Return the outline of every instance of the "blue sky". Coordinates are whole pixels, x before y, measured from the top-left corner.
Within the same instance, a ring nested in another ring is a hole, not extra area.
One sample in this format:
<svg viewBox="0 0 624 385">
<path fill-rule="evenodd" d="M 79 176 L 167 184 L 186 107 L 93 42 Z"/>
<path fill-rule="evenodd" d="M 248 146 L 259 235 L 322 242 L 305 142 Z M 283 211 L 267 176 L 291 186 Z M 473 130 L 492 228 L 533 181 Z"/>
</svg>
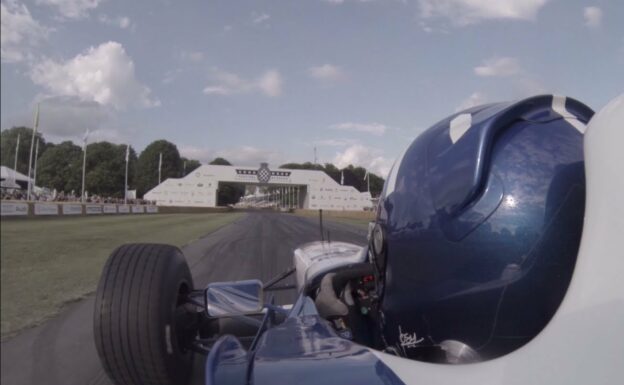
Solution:
<svg viewBox="0 0 624 385">
<path fill-rule="evenodd" d="M 384 175 L 402 149 L 430 125 L 461 108 L 487 102 L 516 99 L 540 93 L 555 93 L 576 97 L 596 110 L 624 90 L 624 2 L 619 0 L 586 1 L 548 0 L 378 0 L 220 1 L 2 0 L 1 128 L 31 123 L 35 103 L 41 102 L 40 129 L 50 141 L 79 140 L 88 126 L 92 132 L 90 139 L 132 144 L 139 151 L 156 138 L 176 142 L 183 155 L 205 162 L 221 155 L 238 164 L 255 165 L 264 160 L 275 166 L 288 161 L 313 161 L 313 148 L 317 147 L 319 162 L 335 162 L 340 168 L 352 162 Z"/>
</svg>

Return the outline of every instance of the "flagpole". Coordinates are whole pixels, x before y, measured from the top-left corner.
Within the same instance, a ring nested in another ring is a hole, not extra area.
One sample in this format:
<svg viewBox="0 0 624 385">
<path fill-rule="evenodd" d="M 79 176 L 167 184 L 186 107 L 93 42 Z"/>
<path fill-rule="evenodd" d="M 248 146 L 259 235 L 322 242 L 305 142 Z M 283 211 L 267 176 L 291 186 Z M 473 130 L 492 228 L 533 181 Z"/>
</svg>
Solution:
<svg viewBox="0 0 624 385">
<path fill-rule="evenodd" d="M 18 157 L 20 140 L 20 133 L 18 133 L 16 145 L 15 155 L 14 168 L 14 177 L 15 177 L 17 170 Z"/>
<path fill-rule="evenodd" d="M 127 204 L 128 181 L 128 174 L 129 154 L 129 144 L 127 144 L 126 153 L 126 157 L 125 172 L 125 176 L 124 195 L 124 205 Z"/>
<path fill-rule="evenodd" d="M 36 107 L 36 110 L 34 119 L 33 130 L 31 139 L 31 143 L 29 156 L 28 177 L 28 183 L 27 200 L 30 201 L 30 198 L 32 186 L 31 178 L 32 160 L 35 139 L 39 122 L 39 102 Z"/>
<path fill-rule="evenodd" d="M 158 182 L 160 185 L 161 181 L 161 177 L 162 159 L 162 153 L 161 151 L 159 159 L 158 176 Z"/>
<path fill-rule="evenodd" d="M 37 171 L 38 158 L 39 142 L 39 138 L 36 139 L 35 156 L 34 162 L 33 181 L 33 188 L 36 187 Z"/>
<path fill-rule="evenodd" d="M 89 132 L 88 128 L 87 127 L 83 140 L 84 141 L 83 146 L 83 159 L 82 180 L 82 187 L 81 202 L 84 203 L 85 201 L 85 186 L 86 166 L 87 144 L 87 143 Z"/>
</svg>

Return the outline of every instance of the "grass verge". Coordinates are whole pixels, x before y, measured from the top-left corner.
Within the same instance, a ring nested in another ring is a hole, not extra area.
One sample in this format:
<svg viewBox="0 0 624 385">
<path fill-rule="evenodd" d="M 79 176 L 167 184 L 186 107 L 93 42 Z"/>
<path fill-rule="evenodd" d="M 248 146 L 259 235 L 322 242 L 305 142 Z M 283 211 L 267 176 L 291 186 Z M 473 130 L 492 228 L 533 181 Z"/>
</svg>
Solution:
<svg viewBox="0 0 624 385">
<path fill-rule="evenodd" d="M 328 218 L 323 220 L 348 224 L 357 227 L 365 229 L 368 229 L 368 225 L 371 220 L 367 219 L 358 218 L 338 217 L 330 217 Z"/>
<path fill-rule="evenodd" d="M 95 290 L 104 261 L 116 246 L 130 242 L 157 242 L 182 246 L 239 218 L 245 214 L 223 213 L 205 214 L 159 214 L 135 216 L 106 216 L 71 218 L 53 218 L 20 220 L 10 219 L 1 221 L 1 278 L 1 335 L 3 340 L 23 329 L 35 325 L 57 313 L 64 304 L 81 298 Z"/>
<path fill-rule="evenodd" d="M 374 221 L 376 215 L 372 212 L 354 211 L 327 211 L 323 210 L 323 221 L 332 221 L 351 225 L 362 228 L 367 229 L 369 221 Z M 294 214 L 305 217 L 314 218 L 319 218 L 319 214 L 318 210 L 295 210 Z"/>
</svg>

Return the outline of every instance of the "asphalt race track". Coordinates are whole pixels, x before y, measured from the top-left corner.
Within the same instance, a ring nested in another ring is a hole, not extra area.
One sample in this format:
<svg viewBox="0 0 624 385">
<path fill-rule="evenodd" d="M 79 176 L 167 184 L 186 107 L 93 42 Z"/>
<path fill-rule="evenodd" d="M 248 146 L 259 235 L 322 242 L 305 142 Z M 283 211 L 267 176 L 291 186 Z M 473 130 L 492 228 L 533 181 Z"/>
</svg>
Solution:
<svg viewBox="0 0 624 385">
<path fill-rule="evenodd" d="M 318 220 L 285 214 L 253 212 L 230 225 L 220 229 L 183 248 L 191 269 L 196 287 L 204 287 L 208 282 L 256 278 L 266 281 L 291 266 L 293 249 L 304 243 L 320 239 Z M 8 385 L 102 385 L 110 383 L 99 362 L 93 340 L 92 326 L 93 296 L 66 308 L 62 314 L 38 327 L 25 331 L 19 335 L 2 343 L 1 368 L 1 383 Z M 326 221 L 325 230 L 329 230 L 332 241 L 343 241 L 364 245 L 366 230 L 352 226 Z M 203 359 L 197 358 L 193 384 L 203 384 Z M 295 292 L 282 292 L 276 297 L 278 303 L 291 303 Z M 112 250 L 116 245 L 110 245 Z"/>
</svg>

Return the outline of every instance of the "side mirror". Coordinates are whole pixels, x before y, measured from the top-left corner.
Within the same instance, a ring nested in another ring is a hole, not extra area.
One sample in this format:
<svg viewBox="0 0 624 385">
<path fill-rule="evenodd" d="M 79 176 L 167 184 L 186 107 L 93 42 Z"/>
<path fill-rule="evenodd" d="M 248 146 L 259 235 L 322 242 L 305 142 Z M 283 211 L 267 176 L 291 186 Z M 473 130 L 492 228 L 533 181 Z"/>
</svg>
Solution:
<svg viewBox="0 0 624 385">
<path fill-rule="evenodd" d="M 245 280 L 243 281 L 221 282 L 209 284 L 206 289 L 206 309 L 209 316 L 214 317 L 220 317 L 237 316 L 256 313 L 262 310 L 263 304 L 263 285 L 261 281 L 257 280 Z"/>
</svg>

